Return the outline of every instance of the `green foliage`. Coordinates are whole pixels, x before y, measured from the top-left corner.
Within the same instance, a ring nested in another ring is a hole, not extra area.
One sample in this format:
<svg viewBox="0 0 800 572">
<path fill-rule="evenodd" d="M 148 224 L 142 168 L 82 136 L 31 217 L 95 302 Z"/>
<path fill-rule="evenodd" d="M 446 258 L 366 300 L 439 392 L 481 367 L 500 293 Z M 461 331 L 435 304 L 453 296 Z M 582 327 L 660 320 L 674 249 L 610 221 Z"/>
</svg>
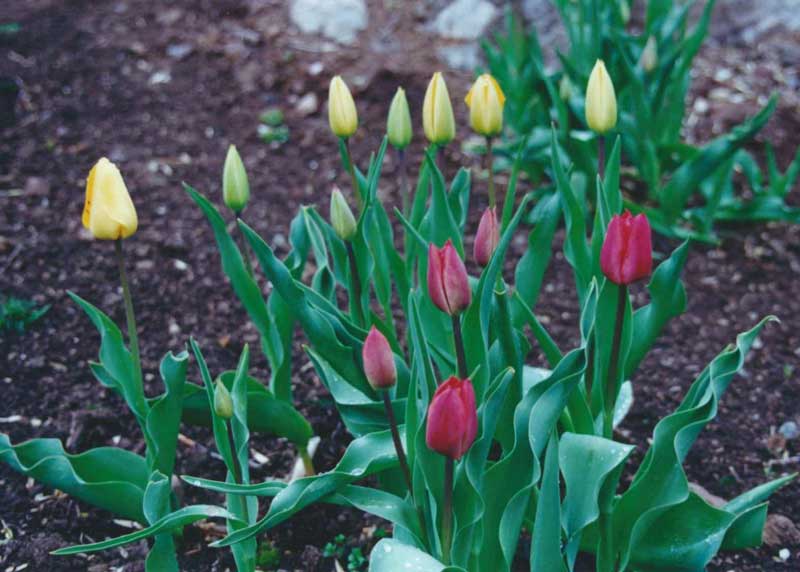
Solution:
<svg viewBox="0 0 800 572">
<path fill-rule="evenodd" d="M 21 333 L 38 320 L 50 309 L 50 305 L 38 306 L 35 302 L 19 298 L 8 296 L 10 297 L 0 297 L 0 333 L 5 332 L 12 332 Z"/>
</svg>

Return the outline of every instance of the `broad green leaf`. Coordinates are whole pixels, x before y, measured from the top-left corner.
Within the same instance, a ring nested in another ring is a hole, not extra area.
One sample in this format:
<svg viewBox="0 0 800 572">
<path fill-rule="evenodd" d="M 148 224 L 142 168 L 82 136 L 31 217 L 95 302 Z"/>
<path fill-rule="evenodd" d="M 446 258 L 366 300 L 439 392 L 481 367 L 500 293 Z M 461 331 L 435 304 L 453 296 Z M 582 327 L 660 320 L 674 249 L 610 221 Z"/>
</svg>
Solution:
<svg viewBox="0 0 800 572">
<path fill-rule="evenodd" d="M 11 444 L 7 435 L 0 433 L 0 459 L 13 469 L 49 487 L 61 490 L 67 494 L 90 504 L 109 511 L 123 518 L 145 522 L 142 504 L 149 473 L 146 461 L 143 457 L 119 448 L 105 447 L 93 449 L 77 455 L 66 454 L 60 441 L 56 439 L 34 439 L 15 445 Z"/>
<path fill-rule="evenodd" d="M 561 503 L 559 483 L 559 445 L 557 435 L 552 431 L 546 454 L 543 475 L 538 497 L 534 527 L 532 535 L 530 557 L 530 569 L 543 572 L 565 572 L 566 570 L 561 550 Z"/>
<path fill-rule="evenodd" d="M 147 452 L 148 462 L 152 471 L 156 471 L 164 475 L 168 478 L 172 475 L 175 461 L 178 434 L 182 415 L 183 393 L 188 362 L 188 354 L 184 351 L 176 356 L 170 352 L 162 360 L 160 367 L 160 372 L 166 391 L 152 402 L 146 420 L 146 430 L 149 435 L 152 446 Z"/>
<path fill-rule="evenodd" d="M 151 475 L 145 492 L 143 504 L 144 511 L 147 521 L 152 525 L 171 513 L 171 483 L 168 477 L 156 470 Z M 162 533 L 155 536 L 154 542 L 146 557 L 145 566 L 146 572 L 179 572 L 178 564 L 174 540 L 171 533 Z"/>
<path fill-rule="evenodd" d="M 465 572 L 463 568 L 453 567 L 448 567 L 419 549 L 402 543 L 393 539 L 383 539 L 373 548 L 370 559 L 369 572 L 407 572 L 411 569 L 415 572 Z"/>
</svg>

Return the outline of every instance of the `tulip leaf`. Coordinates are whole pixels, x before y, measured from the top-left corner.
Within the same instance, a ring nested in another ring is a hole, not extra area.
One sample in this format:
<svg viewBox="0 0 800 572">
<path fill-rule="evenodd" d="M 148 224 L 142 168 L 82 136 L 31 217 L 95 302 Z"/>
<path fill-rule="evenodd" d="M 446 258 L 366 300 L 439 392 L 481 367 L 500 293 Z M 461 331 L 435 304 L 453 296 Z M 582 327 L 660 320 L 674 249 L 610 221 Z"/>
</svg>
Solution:
<svg viewBox="0 0 800 572">
<path fill-rule="evenodd" d="M 172 475 L 175 461 L 178 434 L 182 415 L 183 393 L 188 362 L 188 354 L 184 351 L 176 356 L 170 352 L 162 360 L 160 367 L 160 373 L 166 389 L 164 394 L 152 401 L 146 420 L 146 429 L 153 447 L 148 448 L 148 462 L 152 471 L 157 471 L 168 477 Z"/>
<path fill-rule="evenodd" d="M 394 539 L 382 539 L 371 551 L 369 572 L 406 572 L 411 569 L 417 572 L 466 572 L 463 568 L 452 566 L 446 566 L 426 553 L 419 549 L 400 542 Z"/>
<path fill-rule="evenodd" d="M 154 524 L 171 513 L 171 492 L 170 479 L 163 474 L 156 470 L 151 475 L 144 496 L 143 507 L 148 523 Z M 173 535 L 168 532 L 163 532 L 154 536 L 154 542 L 146 557 L 145 566 L 146 572 L 179 572 Z"/>
<path fill-rule="evenodd" d="M 15 445 L 11 444 L 7 435 L 0 433 L 0 459 L 13 469 L 49 487 L 61 490 L 67 494 L 90 504 L 109 511 L 123 518 L 145 522 L 142 506 L 149 473 L 146 461 L 143 457 L 119 448 L 106 447 L 96 448 L 77 455 L 67 454 L 58 439 L 34 439 Z"/>
<path fill-rule="evenodd" d="M 425 161 L 431 173 L 432 189 L 430 208 L 422 222 L 422 234 L 427 237 L 428 241 L 433 243 L 440 248 L 447 240 L 451 240 L 459 254 L 463 259 L 464 253 L 461 230 L 448 203 L 444 178 L 436 163 L 435 154 L 429 151 L 425 157 Z"/>
<path fill-rule="evenodd" d="M 561 505 L 559 482 L 559 444 L 556 432 L 552 432 L 550 438 L 545 457 L 543 474 L 536 509 L 535 523 L 532 535 L 530 555 L 530 569 L 543 572 L 567 572 L 561 551 Z"/>
<path fill-rule="evenodd" d="M 396 467 L 397 459 L 391 436 L 389 431 L 371 433 L 356 439 L 349 445 L 342 458 L 333 470 L 319 475 L 296 480 L 275 496 L 266 515 L 254 524 L 230 534 L 223 539 L 211 545 L 217 547 L 228 546 L 252 537 L 262 531 L 271 529 L 301 510 L 345 486 L 372 474 Z M 257 494 L 252 486 L 248 491 Z M 186 478 L 187 482 L 192 483 L 191 478 Z"/>
<path fill-rule="evenodd" d="M 706 516 L 722 528 L 714 551 L 698 554 L 691 552 L 693 562 L 712 557 L 722 540 L 725 531 L 734 520 L 706 511 L 691 499 L 687 480 L 681 464 L 702 428 L 716 416 L 719 399 L 727 388 L 734 375 L 742 368 L 746 355 L 761 329 L 771 318 L 766 318 L 750 330 L 739 335 L 734 346 L 728 348 L 718 355 L 693 383 L 682 403 L 674 413 L 661 420 L 654 430 L 653 443 L 635 476 L 633 482 L 614 508 L 614 545 L 620 549 L 620 562 L 623 567 L 630 562 L 640 565 L 638 554 L 645 554 L 645 560 L 663 558 L 662 548 L 653 544 L 660 536 L 653 536 L 655 522 L 665 527 L 660 517 L 672 509 L 693 511 Z M 686 539 L 687 545 L 674 549 L 692 551 L 691 543 Z"/>
</svg>

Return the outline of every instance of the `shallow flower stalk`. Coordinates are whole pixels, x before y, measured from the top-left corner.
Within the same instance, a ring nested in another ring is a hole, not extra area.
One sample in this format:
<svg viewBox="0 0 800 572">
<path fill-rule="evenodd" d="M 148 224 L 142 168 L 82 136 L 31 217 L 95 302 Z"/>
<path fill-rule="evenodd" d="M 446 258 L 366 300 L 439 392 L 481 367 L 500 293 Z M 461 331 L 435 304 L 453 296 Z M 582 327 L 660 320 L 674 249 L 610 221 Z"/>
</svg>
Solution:
<svg viewBox="0 0 800 572">
<path fill-rule="evenodd" d="M 130 349 L 137 379 L 140 384 L 143 382 L 138 335 L 134 309 L 129 282 L 126 270 L 125 259 L 123 248 L 122 239 L 115 240 L 115 252 L 123 294 L 126 319 Z"/>
</svg>

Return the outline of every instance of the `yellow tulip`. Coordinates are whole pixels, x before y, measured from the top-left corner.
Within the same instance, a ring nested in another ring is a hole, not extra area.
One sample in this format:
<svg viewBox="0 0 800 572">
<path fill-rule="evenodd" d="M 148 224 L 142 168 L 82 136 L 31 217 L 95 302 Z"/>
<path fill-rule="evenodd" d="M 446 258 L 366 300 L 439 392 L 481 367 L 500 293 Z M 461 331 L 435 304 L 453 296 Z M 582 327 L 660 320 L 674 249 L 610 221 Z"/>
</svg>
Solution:
<svg viewBox="0 0 800 572">
<path fill-rule="evenodd" d="M 346 201 L 340 190 L 335 188 L 331 196 L 330 211 L 330 220 L 335 232 L 340 239 L 347 241 L 353 238 L 357 229 L 357 223 L 352 211 Z"/>
<path fill-rule="evenodd" d="M 250 196 L 250 191 L 248 177 L 242 160 L 235 146 L 230 144 L 226 157 L 223 170 L 223 200 L 226 206 L 236 213 L 240 213 L 246 205 Z"/>
<path fill-rule="evenodd" d="M 466 96 L 465 101 L 470 110 L 470 125 L 476 133 L 489 137 L 497 135 L 502 131 L 503 123 L 503 109 L 506 98 L 495 78 L 489 74 L 482 74 L 475 82 Z"/>
<path fill-rule="evenodd" d="M 447 87 L 441 72 L 436 72 L 431 79 L 425 94 L 423 105 L 423 125 L 425 134 L 430 142 L 439 145 L 445 145 L 455 137 L 455 121 L 452 107 Z"/>
<path fill-rule="evenodd" d="M 586 91 L 585 106 L 585 115 L 588 126 L 597 133 L 602 135 L 613 129 L 617 122 L 617 106 L 615 92 L 613 83 L 602 60 L 597 60 L 589 78 Z"/>
<path fill-rule="evenodd" d="M 333 133 L 339 137 L 347 138 L 353 135 L 357 129 L 358 125 L 358 119 L 356 107 L 351 92 L 341 77 L 338 75 L 332 78 L 329 88 L 328 111 L 330 127 Z"/>
<path fill-rule="evenodd" d="M 396 93 L 391 103 L 387 119 L 387 133 L 389 141 L 395 148 L 401 150 L 408 146 L 412 138 L 412 126 L 410 112 L 405 92 L 402 88 L 398 88 Z"/>
<path fill-rule="evenodd" d="M 91 170 L 87 179 L 86 186 L 85 202 L 82 218 L 83 226 L 91 231 L 94 237 L 99 239 L 114 240 L 129 237 L 137 231 L 138 221 L 136 211 L 120 172 L 116 166 L 103 156 Z"/>
</svg>

